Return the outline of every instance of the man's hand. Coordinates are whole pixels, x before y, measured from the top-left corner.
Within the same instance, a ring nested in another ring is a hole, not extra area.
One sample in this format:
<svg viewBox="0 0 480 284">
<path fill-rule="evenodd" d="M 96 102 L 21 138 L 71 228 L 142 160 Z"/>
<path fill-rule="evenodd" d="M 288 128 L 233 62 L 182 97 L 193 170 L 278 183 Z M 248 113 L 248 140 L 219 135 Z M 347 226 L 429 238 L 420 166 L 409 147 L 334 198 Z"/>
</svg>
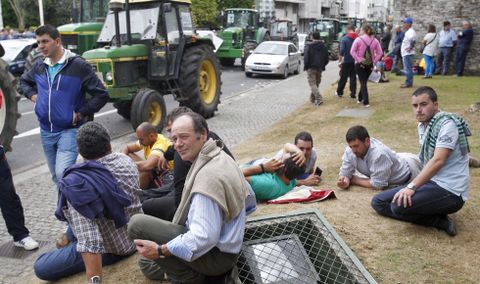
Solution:
<svg viewBox="0 0 480 284">
<path fill-rule="evenodd" d="M 299 151 L 291 155 L 293 162 L 299 166 L 301 166 L 305 164 L 306 160 L 305 156 L 304 156 L 303 152 Z"/>
<path fill-rule="evenodd" d="M 155 260 L 159 259 L 158 249 L 159 245 L 156 243 L 152 241 L 147 240 L 143 240 L 136 239 L 134 242 L 136 246 L 137 251 L 143 256 L 146 258 L 151 260 Z"/>
<path fill-rule="evenodd" d="M 165 170 L 169 170 L 169 161 L 168 161 L 164 158 L 159 158 L 157 163 L 157 167 L 160 169 Z"/>
<path fill-rule="evenodd" d="M 34 103 L 36 103 L 37 95 L 36 94 L 31 96 L 31 101 Z"/>
<path fill-rule="evenodd" d="M 315 186 L 320 184 L 321 180 L 322 180 L 320 176 L 314 174 L 310 174 L 306 179 L 302 180 L 297 180 L 297 185 Z"/>
<path fill-rule="evenodd" d="M 77 123 L 83 119 L 83 115 L 81 113 L 78 112 L 74 113 L 74 115 L 72 125 L 75 125 L 73 126 L 77 125 Z"/>
<path fill-rule="evenodd" d="M 346 189 L 349 188 L 350 184 L 350 180 L 349 178 L 344 176 L 340 176 L 337 181 L 337 186 L 342 189 Z"/>
<path fill-rule="evenodd" d="M 274 172 L 282 167 L 283 167 L 283 163 L 275 159 L 271 159 L 263 164 L 264 166 L 265 172 L 271 173 L 275 173 Z"/>
<path fill-rule="evenodd" d="M 393 198 L 392 203 L 396 203 L 399 207 L 402 206 L 405 208 L 412 206 L 412 201 L 411 197 L 415 194 L 415 191 L 411 189 L 405 187 L 396 193 Z"/>
</svg>

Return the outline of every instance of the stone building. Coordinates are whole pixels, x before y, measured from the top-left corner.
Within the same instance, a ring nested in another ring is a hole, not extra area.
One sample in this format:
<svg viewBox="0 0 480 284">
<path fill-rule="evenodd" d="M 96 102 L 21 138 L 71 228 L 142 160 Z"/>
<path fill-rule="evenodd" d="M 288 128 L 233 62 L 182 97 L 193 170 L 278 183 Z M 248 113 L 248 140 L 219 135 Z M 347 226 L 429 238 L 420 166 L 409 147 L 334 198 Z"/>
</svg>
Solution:
<svg viewBox="0 0 480 284">
<path fill-rule="evenodd" d="M 480 75 L 480 34 L 478 33 L 480 26 L 480 7 L 479 0 L 394 0 L 394 23 L 400 23 L 404 17 L 410 17 L 414 20 L 413 28 L 416 29 L 418 42 L 421 42 L 427 30 L 428 24 L 435 24 L 438 33 L 443 27 L 443 21 L 447 20 L 451 22 L 453 28 L 457 31 L 461 30 L 461 25 L 462 21 L 467 20 L 472 23 L 474 31 L 474 39 L 469 53 L 467 59 L 465 70 L 465 75 Z M 454 67 L 454 60 L 450 65 L 452 75 Z M 419 58 L 421 54 L 417 54 Z"/>
</svg>

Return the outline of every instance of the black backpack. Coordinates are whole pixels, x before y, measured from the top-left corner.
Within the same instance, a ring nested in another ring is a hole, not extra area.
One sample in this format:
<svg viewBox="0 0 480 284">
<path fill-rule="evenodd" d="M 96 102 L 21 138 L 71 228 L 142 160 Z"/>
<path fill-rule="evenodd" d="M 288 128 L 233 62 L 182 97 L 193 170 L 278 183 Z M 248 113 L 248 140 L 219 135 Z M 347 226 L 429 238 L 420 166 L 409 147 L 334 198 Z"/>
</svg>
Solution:
<svg viewBox="0 0 480 284">
<path fill-rule="evenodd" d="M 369 45 L 367 45 L 365 41 L 360 37 L 359 37 L 367 46 L 367 47 L 363 56 L 363 60 L 359 63 L 367 67 L 372 67 L 373 65 L 373 60 L 372 53 L 370 47 L 373 41 L 373 38 Z"/>
</svg>

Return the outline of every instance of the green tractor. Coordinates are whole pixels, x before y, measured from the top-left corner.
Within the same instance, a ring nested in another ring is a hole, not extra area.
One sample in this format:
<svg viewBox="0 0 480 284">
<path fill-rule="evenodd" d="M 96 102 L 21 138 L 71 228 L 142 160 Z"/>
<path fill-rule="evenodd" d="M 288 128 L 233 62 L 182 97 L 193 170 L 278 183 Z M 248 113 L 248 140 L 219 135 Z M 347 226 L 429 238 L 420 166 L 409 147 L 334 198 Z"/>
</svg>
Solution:
<svg viewBox="0 0 480 284">
<path fill-rule="evenodd" d="M 102 29 L 103 23 L 108 11 L 108 0 L 80 0 L 79 15 L 78 14 L 77 9 L 74 9 L 73 16 L 74 23 L 60 26 L 58 28 L 61 35 L 64 47 L 80 55 L 87 51 L 96 47 L 97 39 Z"/>
<path fill-rule="evenodd" d="M 224 41 L 217 51 L 217 55 L 222 65 L 227 66 L 233 66 L 236 58 L 241 58 L 242 67 L 243 67 L 248 56 L 261 42 L 270 40 L 270 31 L 261 25 L 258 10 L 234 8 L 235 9 L 228 9 L 224 11 L 224 29 L 220 33 L 220 38 Z"/>
<path fill-rule="evenodd" d="M 331 60 L 337 60 L 339 53 L 339 44 L 340 22 L 338 19 L 328 18 L 323 18 L 310 22 L 309 33 L 309 38 L 311 41 L 311 34 L 316 31 L 318 31 L 322 40 L 324 41 L 328 49 Z"/>
<path fill-rule="evenodd" d="M 289 41 L 293 43 L 298 49 L 298 41 L 297 30 L 295 26 L 290 20 L 276 20 L 276 21 L 272 23 L 269 30 L 271 31 L 270 38 L 271 40 L 280 41 Z"/>
<path fill-rule="evenodd" d="M 208 38 L 200 38 L 196 36 L 191 13 L 191 0 L 132 0 L 128 1 L 112 0 L 109 5 L 110 11 L 97 41 L 104 47 L 85 52 L 83 56 L 94 69 L 109 91 L 110 101 L 114 102 L 117 112 L 125 118 L 130 120 L 134 128 L 144 121 L 152 123 L 160 132 L 163 127 L 166 113 L 166 108 L 163 95 L 172 94 L 181 105 L 189 107 L 206 118 L 213 116 L 220 101 L 221 88 L 220 65 L 215 55 L 212 41 Z"/>
</svg>

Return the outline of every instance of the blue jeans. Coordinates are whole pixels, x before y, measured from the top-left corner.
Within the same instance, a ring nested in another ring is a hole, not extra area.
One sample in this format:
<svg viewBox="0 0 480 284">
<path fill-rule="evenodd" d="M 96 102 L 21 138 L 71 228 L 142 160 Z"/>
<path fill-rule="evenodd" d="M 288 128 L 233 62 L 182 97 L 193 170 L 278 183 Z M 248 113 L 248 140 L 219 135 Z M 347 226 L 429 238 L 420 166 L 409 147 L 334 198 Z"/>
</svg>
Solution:
<svg viewBox="0 0 480 284">
<path fill-rule="evenodd" d="M 425 55 L 424 53 L 423 57 L 425 61 L 425 72 L 424 76 L 427 77 L 433 75 L 433 74 L 435 70 L 435 65 L 434 58 L 433 56 Z"/>
<path fill-rule="evenodd" d="M 410 86 L 414 85 L 413 84 L 413 55 L 405 55 L 407 56 L 403 56 L 403 62 L 406 78 L 405 85 Z"/>
<path fill-rule="evenodd" d="M 85 266 L 81 254 L 76 249 L 77 241 L 71 242 L 66 246 L 60 249 L 56 249 L 52 251 L 44 253 L 37 258 L 34 264 L 34 270 L 37 277 L 46 281 L 54 281 L 77 273 L 85 271 Z M 129 256 L 130 255 L 117 255 L 105 253 L 102 256 L 102 266 L 105 266 L 113 264 Z"/>
<path fill-rule="evenodd" d="M 451 58 L 452 52 L 453 47 L 440 47 L 438 56 L 437 60 L 436 73 L 443 74 L 441 75 L 446 75 L 448 71 L 448 66 Z"/>
<path fill-rule="evenodd" d="M 464 71 L 465 63 L 468 51 L 469 51 L 469 47 L 462 45 L 458 45 L 456 48 L 456 61 L 455 59 L 456 65 L 456 73 L 458 76 L 462 76 Z"/>
<path fill-rule="evenodd" d="M 436 226 L 447 215 L 456 212 L 461 209 L 464 203 L 462 197 L 456 195 L 438 186 L 435 182 L 430 181 L 420 187 L 412 197 L 412 206 L 405 208 L 392 202 L 394 195 L 405 186 L 401 186 L 393 189 L 381 192 L 374 196 L 371 202 L 371 205 L 375 211 L 381 215 L 425 226 Z"/>
<path fill-rule="evenodd" d="M 58 132 L 49 132 L 42 129 L 40 134 L 43 148 L 47 162 L 53 180 L 56 184 L 62 176 L 64 170 L 75 163 L 77 158 L 77 149 L 76 140 L 77 128 L 71 128 Z"/>
</svg>

